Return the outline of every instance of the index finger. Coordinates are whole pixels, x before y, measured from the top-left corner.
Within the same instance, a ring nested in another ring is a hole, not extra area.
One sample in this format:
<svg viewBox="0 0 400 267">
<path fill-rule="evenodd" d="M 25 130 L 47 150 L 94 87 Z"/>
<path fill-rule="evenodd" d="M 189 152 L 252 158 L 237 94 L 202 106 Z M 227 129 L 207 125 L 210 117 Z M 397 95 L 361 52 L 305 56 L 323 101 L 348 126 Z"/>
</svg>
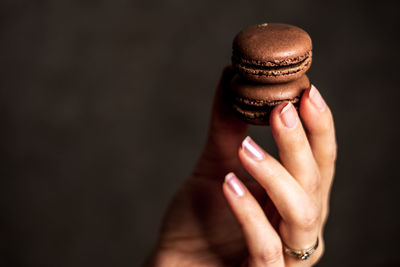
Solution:
<svg viewBox="0 0 400 267">
<path fill-rule="evenodd" d="M 244 137 L 247 130 L 247 124 L 242 121 L 235 116 L 228 100 L 227 93 L 230 88 L 229 85 L 234 74 L 233 67 L 229 66 L 224 69 L 218 85 L 215 92 L 207 140 L 204 150 L 200 159 L 194 171 L 202 174 L 207 173 L 207 176 L 214 177 L 222 177 L 222 175 L 229 171 L 235 171 L 240 173 L 240 165 L 237 156 L 237 147 L 239 147 L 241 142 Z"/>
</svg>

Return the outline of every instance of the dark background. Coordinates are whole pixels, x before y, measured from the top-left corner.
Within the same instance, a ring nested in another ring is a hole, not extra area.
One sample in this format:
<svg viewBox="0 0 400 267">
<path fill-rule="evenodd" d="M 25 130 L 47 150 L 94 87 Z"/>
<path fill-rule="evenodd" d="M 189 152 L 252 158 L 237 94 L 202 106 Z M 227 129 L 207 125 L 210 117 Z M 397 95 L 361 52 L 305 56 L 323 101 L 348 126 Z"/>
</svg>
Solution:
<svg viewBox="0 0 400 267">
<path fill-rule="evenodd" d="M 0 5 L 0 116 L 1 120 L 0 219 L 0 266 L 139 266 L 154 244 L 160 220 L 169 200 L 179 185 L 190 172 L 201 150 L 205 139 L 213 92 L 222 68 L 230 62 L 231 40 L 239 30 L 249 25 L 266 22 L 282 22 L 298 25 L 310 33 L 314 46 L 314 60 L 309 76 L 332 108 L 336 122 L 339 152 L 330 216 L 326 230 L 327 251 L 319 266 L 400 266 L 398 199 L 400 185 L 398 172 L 399 152 L 398 101 L 400 97 L 399 79 L 398 12 L 396 1 L 260 1 L 216 1 L 206 0 L 134 1 L 120 0 L 98 1 L 17 1 L 1 0 Z M 275 150 L 267 128 L 254 127 L 249 133 L 269 150 Z"/>
</svg>

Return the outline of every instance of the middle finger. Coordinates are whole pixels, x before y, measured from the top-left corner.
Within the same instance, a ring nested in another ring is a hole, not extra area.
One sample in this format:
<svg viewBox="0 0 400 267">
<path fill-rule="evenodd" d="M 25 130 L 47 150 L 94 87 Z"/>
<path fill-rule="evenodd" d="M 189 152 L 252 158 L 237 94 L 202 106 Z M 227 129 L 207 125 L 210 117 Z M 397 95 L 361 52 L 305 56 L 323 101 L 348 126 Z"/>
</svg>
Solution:
<svg viewBox="0 0 400 267">
<path fill-rule="evenodd" d="M 289 101 L 281 104 L 272 111 L 270 118 L 270 124 L 273 135 L 279 151 L 279 156 L 282 164 L 292 176 L 296 179 L 306 192 L 317 195 L 320 183 L 320 177 L 317 165 L 313 156 L 313 154 L 303 127 L 295 108 Z"/>
<path fill-rule="evenodd" d="M 254 142 L 251 138 L 248 137 L 243 141 L 241 149 L 239 149 L 239 157 L 243 166 L 260 184 L 264 188 L 280 214 L 286 227 L 280 229 L 283 239 L 287 245 L 297 248 L 307 247 L 314 242 L 319 231 L 320 213 L 320 207 L 308 194 L 301 186 L 287 171 L 281 164 Z"/>
</svg>

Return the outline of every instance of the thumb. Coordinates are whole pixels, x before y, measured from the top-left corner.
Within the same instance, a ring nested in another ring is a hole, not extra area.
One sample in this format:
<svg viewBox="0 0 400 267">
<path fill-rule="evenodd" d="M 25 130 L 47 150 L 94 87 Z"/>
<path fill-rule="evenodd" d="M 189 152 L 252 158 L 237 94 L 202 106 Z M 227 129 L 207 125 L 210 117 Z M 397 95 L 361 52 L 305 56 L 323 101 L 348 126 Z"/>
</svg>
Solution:
<svg viewBox="0 0 400 267">
<path fill-rule="evenodd" d="M 230 87 L 230 82 L 234 74 L 233 68 L 229 66 L 224 69 L 216 90 L 214 97 L 207 141 L 203 152 L 199 162 L 197 170 L 200 171 L 199 168 L 203 169 L 202 173 L 206 170 L 213 171 L 215 175 L 223 175 L 222 178 L 227 172 L 237 170 L 240 164 L 238 160 L 237 151 L 247 131 L 248 125 L 236 117 L 230 105 L 228 95 Z"/>
</svg>

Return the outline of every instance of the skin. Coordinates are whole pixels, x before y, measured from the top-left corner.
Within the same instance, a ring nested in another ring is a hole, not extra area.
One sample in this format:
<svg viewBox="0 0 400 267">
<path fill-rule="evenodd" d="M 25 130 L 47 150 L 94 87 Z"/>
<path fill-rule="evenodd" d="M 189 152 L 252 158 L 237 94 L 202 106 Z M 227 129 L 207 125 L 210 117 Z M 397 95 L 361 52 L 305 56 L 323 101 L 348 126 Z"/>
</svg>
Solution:
<svg viewBox="0 0 400 267">
<path fill-rule="evenodd" d="M 241 145 L 246 136 L 247 125 L 233 115 L 229 106 L 223 100 L 223 91 L 233 74 L 231 68 L 226 68 L 216 91 L 212 113 L 208 138 L 204 149 L 192 173 L 184 183 L 173 199 L 165 216 L 156 246 L 146 262 L 147 266 L 312 266 L 321 258 L 324 248 L 323 229 L 328 215 L 329 195 L 333 179 L 336 154 L 336 145 L 333 119 L 329 108 L 322 99 L 316 101 L 320 95 L 314 87 L 310 97 L 310 88 L 303 95 L 300 103 L 299 116 L 290 104 L 283 103 L 274 109 L 270 118 L 270 127 L 279 151 L 279 162 L 262 149 L 263 159 L 256 159 Z M 301 261 L 283 252 L 283 243 L 292 248 L 300 249 L 312 247 L 319 236 L 319 247 L 307 260 Z M 231 187 L 232 181 L 242 189 L 242 194 L 238 195 Z M 290 127 L 286 126 L 284 118 L 290 118 Z M 230 178 L 224 180 L 225 175 L 231 172 Z M 254 178 L 247 176 L 246 171 Z"/>
</svg>

